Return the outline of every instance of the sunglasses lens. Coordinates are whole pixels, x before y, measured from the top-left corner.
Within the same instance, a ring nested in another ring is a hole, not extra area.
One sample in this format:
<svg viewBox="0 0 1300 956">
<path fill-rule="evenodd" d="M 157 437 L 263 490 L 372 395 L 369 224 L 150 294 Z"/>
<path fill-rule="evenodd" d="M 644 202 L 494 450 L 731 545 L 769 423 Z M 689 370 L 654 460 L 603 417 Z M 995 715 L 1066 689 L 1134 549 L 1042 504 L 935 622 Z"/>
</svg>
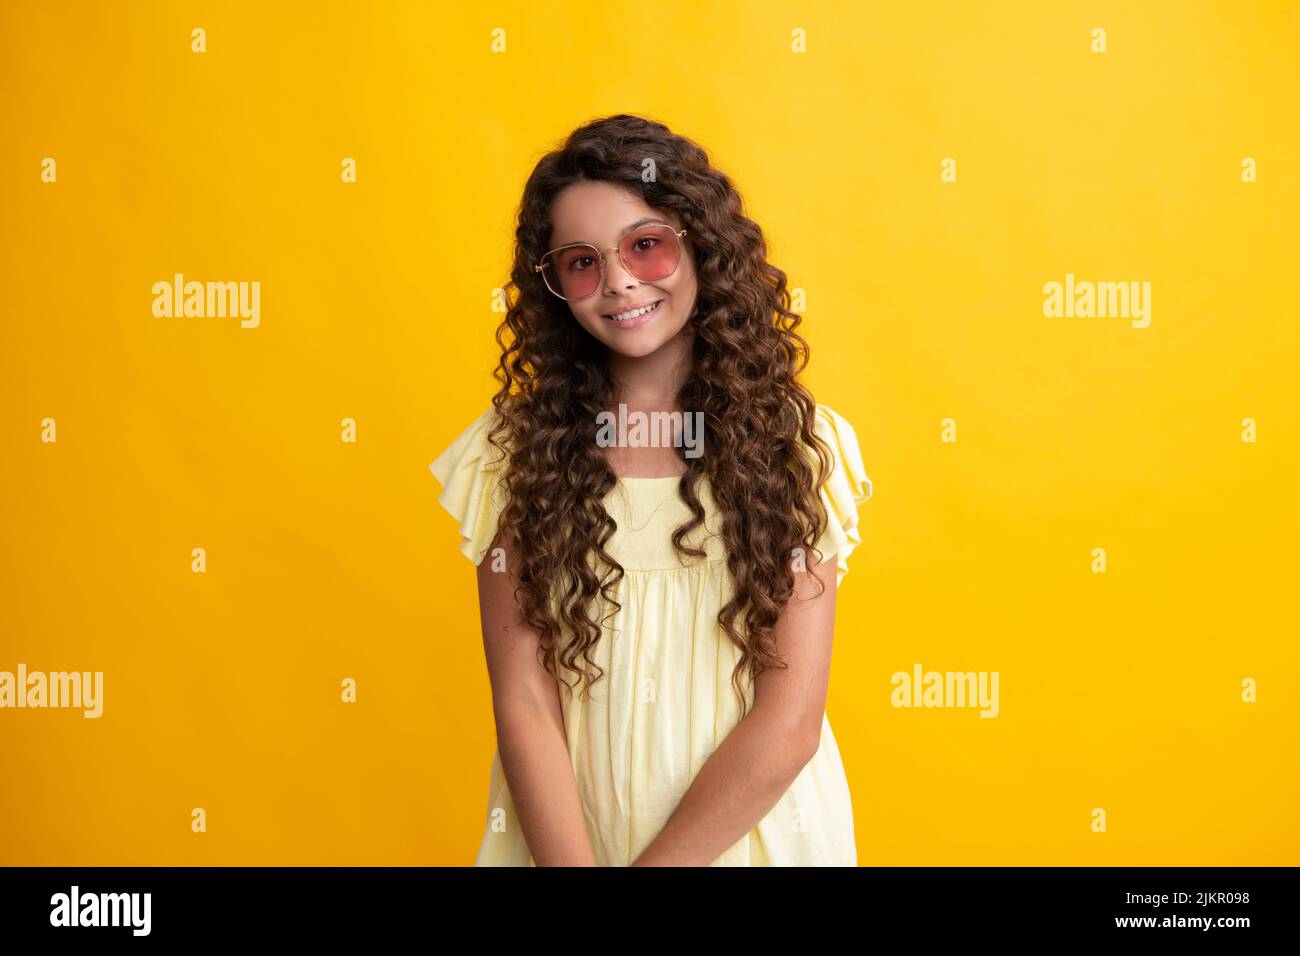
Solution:
<svg viewBox="0 0 1300 956">
<path fill-rule="evenodd" d="M 636 230 L 624 239 L 620 245 L 620 250 L 632 274 L 640 281 L 653 281 L 664 278 L 673 273 L 679 263 L 681 247 L 676 234 L 670 227 L 662 225 L 649 225 Z"/>
<path fill-rule="evenodd" d="M 592 294 L 600 283 L 600 271 L 599 256 L 594 247 L 581 245 L 568 247 L 550 254 L 543 265 L 543 275 L 550 290 L 565 299 L 578 299 Z"/>
</svg>

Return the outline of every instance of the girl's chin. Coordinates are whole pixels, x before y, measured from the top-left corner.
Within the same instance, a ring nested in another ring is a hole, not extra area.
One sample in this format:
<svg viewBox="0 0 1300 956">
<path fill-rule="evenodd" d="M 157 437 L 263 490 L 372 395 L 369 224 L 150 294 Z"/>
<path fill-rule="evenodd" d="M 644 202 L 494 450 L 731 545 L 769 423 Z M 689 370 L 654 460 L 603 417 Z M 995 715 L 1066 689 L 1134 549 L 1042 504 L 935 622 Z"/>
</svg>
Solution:
<svg viewBox="0 0 1300 956">
<path fill-rule="evenodd" d="M 647 336 L 643 338 L 621 337 L 613 342 L 609 341 L 605 343 L 611 352 L 626 358 L 641 358 L 652 354 L 664 344 L 657 339 Z"/>
</svg>

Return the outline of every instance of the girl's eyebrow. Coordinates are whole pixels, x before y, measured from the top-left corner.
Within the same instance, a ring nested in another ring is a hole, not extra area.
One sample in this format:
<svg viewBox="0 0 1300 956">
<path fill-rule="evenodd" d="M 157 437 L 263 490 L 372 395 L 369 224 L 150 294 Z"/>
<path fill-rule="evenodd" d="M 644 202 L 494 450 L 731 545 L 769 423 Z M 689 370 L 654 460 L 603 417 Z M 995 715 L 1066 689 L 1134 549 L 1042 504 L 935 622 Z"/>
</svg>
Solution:
<svg viewBox="0 0 1300 956">
<path fill-rule="evenodd" d="M 656 217 L 646 217 L 628 226 L 622 231 L 621 235 L 625 235 L 629 232 L 644 225 L 653 223 L 658 224 L 669 225 L 663 220 Z"/>
<path fill-rule="evenodd" d="M 620 233 L 620 237 L 627 235 L 629 232 L 648 224 L 660 224 L 671 227 L 669 223 L 662 219 L 657 217 L 645 217 L 631 224 L 623 229 Z M 577 244 L 585 242 L 591 245 L 597 245 L 596 243 L 583 240 L 576 240 L 571 242 L 555 244 L 551 248 L 560 248 L 564 246 Z"/>
</svg>

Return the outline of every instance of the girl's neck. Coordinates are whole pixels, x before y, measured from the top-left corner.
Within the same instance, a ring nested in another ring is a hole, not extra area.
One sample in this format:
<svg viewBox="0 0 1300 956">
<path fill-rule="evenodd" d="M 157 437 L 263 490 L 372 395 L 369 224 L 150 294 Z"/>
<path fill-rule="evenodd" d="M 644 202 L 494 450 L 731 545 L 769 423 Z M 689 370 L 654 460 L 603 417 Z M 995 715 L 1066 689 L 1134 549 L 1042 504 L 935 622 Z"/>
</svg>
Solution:
<svg viewBox="0 0 1300 956">
<path fill-rule="evenodd" d="M 669 410 L 675 407 L 679 391 L 689 377 L 692 366 L 692 350 L 690 337 L 678 335 L 655 352 L 642 357 L 629 357 L 614 353 L 610 353 L 610 372 L 615 384 L 613 404 L 625 403 L 632 409 L 654 409 Z"/>
</svg>

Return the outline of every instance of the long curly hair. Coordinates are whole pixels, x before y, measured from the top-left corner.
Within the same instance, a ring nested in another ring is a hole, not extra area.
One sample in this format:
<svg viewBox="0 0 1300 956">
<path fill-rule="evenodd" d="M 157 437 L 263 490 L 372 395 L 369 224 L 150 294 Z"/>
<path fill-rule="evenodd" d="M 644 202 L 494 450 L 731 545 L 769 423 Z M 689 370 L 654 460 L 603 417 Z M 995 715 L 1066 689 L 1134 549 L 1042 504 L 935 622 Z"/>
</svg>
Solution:
<svg viewBox="0 0 1300 956">
<path fill-rule="evenodd" d="M 505 291 L 507 312 L 495 335 L 502 352 L 494 374 L 500 384 L 489 441 L 507 458 L 502 477 L 508 497 L 498 530 L 512 539 L 511 571 L 522 616 L 540 635 L 540 661 L 559 680 L 557 661 L 592 684 L 604 674 L 590 654 L 617 609 L 616 589 L 625 572 L 605 549 L 617 526 L 601 502 L 618 482 L 594 437 L 598 413 L 609 408 L 616 393 L 604 346 L 577 324 L 564 301 L 548 292 L 534 266 L 549 248 L 551 202 L 563 188 L 581 181 L 607 181 L 635 192 L 650 208 L 678 216 L 687 232 L 697 274 L 697 298 L 691 317 L 693 368 L 678 394 L 679 408 L 702 413 L 710 451 L 687 462 L 677 491 L 693 516 L 673 532 L 672 545 L 682 556 L 705 557 L 686 538 L 705 521 L 699 484 L 706 478 L 715 503 L 735 591 L 718 614 L 718 622 L 742 653 L 731 677 L 742 714 L 748 709 L 744 684 L 766 668 L 786 666 L 776 651 L 773 627 L 794 590 L 797 554 L 812 568 L 815 546 L 829 519 L 817 492 L 831 472 L 830 451 L 814 431 L 815 401 L 796 379 L 809 359 L 783 271 L 768 263 L 762 230 L 743 213 L 741 199 L 729 178 L 711 165 L 704 149 L 658 122 L 625 113 L 587 122 L 539 161 L 528 179 L 519 208 L 513 267 Z M 655 161 L 653 182 L 642 178 L 646 159 Z M 600 595 L 611 610 L 604 618 L 595 609 Z"/>
</svg>

